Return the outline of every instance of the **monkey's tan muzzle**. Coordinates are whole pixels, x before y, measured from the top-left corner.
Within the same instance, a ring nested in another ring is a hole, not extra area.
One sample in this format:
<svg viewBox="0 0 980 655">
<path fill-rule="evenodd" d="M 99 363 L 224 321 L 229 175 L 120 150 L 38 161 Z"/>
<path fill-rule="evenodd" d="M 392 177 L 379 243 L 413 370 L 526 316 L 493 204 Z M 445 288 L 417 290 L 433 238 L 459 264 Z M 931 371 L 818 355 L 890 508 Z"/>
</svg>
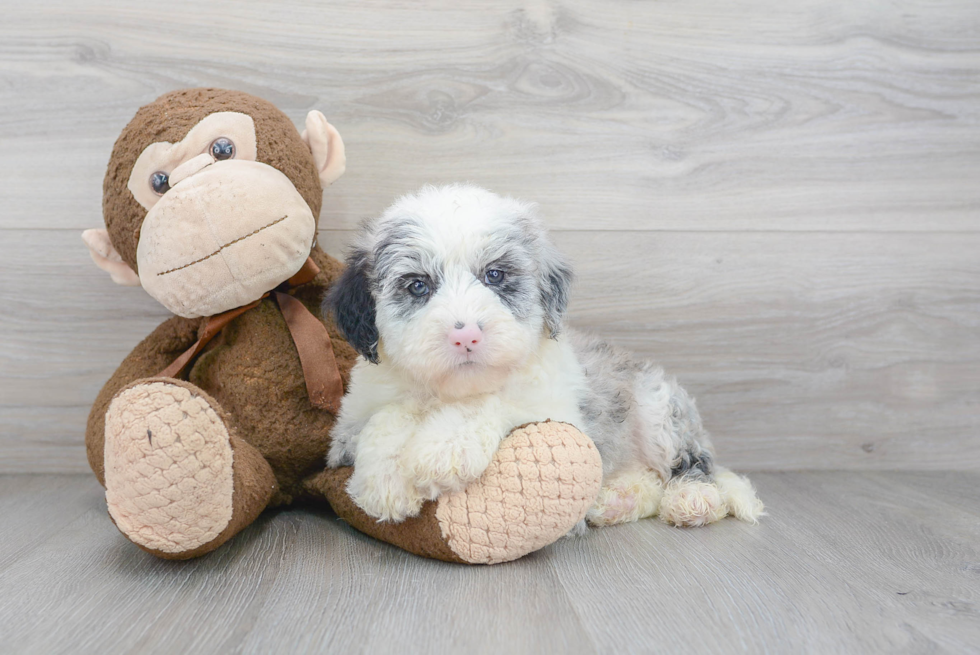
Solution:
<svg viewBox="0 0 980 655">
<path fill-rule="evenodd" d="M 188 318 L 213 315 L 252 302 L 299 271 L 309 255 L 316 231 L 316 221 L 309 207 L 286 176 L 271 166 L 253 161 L 229 160 L 210 164 L 180 179 L 149 211 L 142 225 L 137 252 L 137 259 L 140 282 L 148 293 L 175 314 Z"/>
</svg>

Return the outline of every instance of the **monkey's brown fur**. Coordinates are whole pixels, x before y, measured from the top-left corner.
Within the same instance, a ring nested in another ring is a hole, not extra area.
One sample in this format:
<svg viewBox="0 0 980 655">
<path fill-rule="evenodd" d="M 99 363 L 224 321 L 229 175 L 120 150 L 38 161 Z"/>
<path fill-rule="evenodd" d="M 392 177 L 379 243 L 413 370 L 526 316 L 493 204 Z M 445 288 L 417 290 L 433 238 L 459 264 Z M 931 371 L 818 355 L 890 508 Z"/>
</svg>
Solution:
<svg viewBox="0 0 980 655">
<path fill-rule="evenodd" d="M 322 470 L 333 415 L 311 406 L 299 360 L 281 312 L 268 297 L 255 308 L 232 321 L 185 372 L 187 379 L 217 401 L 229 416 L 229 427 L 267 459 L 276 477 L 278 489 L 271 504 L 289 503 L 299 494 L 303 477 Z M 322 200 L 322 190 L 313 159 L 290 119 L 270 103 L 247 94 L 213 89 L 190 89 L 169 93 L 139 110 L 115 143 L 104 183 L 103 213 L 112 244 L 135 271 L 139 228 L 146 213 L 127 189 L 127 180 L 139 154 L 154 141 L 178 142 L 204 117 L 223 110 L 250 114 L 255 122 L 258 160 L 277 168 L 290 179 L 318 218 Z M 104 485 L 103 441 L 105 413 L 114 395 L 131 381 L 156 375 L 194 343 L 205 320 L 172 317 L 147 337 L 124 361 L 99 394 L 89 418 L 87 441 L 88 461 Z M 314 245 L 310 254 L 321 270 L 314 280 L 291 291 L 316 316 L 320 317 L 323 295 L 342 270 L 342 264 Z M 345 381 L 357 355 L 330 321 L 326 321 L 340 372 Z"/>
</svg>

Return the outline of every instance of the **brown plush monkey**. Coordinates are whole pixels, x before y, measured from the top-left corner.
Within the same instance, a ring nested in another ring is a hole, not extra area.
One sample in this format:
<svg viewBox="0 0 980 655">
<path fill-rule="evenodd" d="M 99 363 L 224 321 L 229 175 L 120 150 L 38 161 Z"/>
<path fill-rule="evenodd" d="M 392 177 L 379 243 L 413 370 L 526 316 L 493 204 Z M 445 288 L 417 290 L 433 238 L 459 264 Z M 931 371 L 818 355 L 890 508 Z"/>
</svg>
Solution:
<svg viewBox="0 0 980 655">
<path fill-rule="evenodd" d="M 485 476 L 467 489 L 426 504 L 419 516 L 398 524 L 377 523 L 358 509 L 344 492 L 348 469 L 324 470 L 329 434 L 356 353 L 320 311 L 323 296 L 343 268 L 315 244 L 323 189 L 344 173 L 345 155 L 341 137 L 319 112 L 310 112 L 302 136 L 285 115 L 266 101 L 237 91 L 192 89 L 169 93 L 140 109 L 115 143 L 104 182 L 104 230 L 87 230 L 83 236 L 96 263 L 120 284 L 139 285 L 175 314 L 135 348 L 100 392 L 90 415 L 86 438 L 89 463 L 105 490 L 109 513 L 119 530 L 138 547 L 166 559 L 186 559 L 212 551 L 252 522 L 264 508 L 306 498 L 327 500 L 341 517 L 362 531 L 419 554 L 457 562 L 490 563 L 514 559 L 554 541 L 581 519 L 597 494 L 602 470 L 594 445 L 573 427 L 551 422 L 520 427 L 505 441 Z"/>
</svg>

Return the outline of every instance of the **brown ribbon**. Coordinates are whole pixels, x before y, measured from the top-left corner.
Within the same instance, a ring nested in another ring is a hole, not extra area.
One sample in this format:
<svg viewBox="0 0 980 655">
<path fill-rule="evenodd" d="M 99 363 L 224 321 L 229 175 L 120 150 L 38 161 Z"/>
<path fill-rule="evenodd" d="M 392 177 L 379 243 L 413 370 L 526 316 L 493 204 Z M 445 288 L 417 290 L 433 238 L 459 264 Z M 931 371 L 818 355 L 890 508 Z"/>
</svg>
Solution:
<svg viewBox="0 0 980 655">
<path fill-rule="evenodd" d="M 299 356 L 310 401 L 313 406 L 334 413 L 338 412 L 343 394 L 343 384 L 334 354 L 330 337 L 323 323 L 312 314 L 299 300 L 285 293 L 287 289 L 304 284 L 312 280 L 321 270 L 309 257 L 300 271 L 272 292 L 267 293 L 252 303 L 209 317 L 197 341 L 160 373 L 159 377 L 178 377 L 185 368 L 226 325 L 245 312 L 259 305 L 261 300 L 272 295 L 283 315 Z"/>
</svg>

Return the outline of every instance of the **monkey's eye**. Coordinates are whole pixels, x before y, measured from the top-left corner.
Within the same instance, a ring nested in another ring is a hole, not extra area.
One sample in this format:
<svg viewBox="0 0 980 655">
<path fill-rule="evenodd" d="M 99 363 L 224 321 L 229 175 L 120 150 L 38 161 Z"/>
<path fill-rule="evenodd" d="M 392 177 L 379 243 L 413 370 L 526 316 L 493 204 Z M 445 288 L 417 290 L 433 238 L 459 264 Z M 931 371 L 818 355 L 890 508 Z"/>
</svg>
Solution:
<svg viewBox="0 0 980 655">
<path fill-rule="evenodd" d="M 166 172 L 160 171 L 155 171 L 150 177 L 150 185 L 154 193 L 158 195 L 162 195 L 170 189 L 169 180 L 169 176 Z"/>
<path fill-rule="evenodd" d="M 235 147 L 233 142 L 226 137 L 219 137 L 212 142 L 210 146 L 210 155 L 217 161 L 221 161 L 231 159 L 235 156 Z"/>
<path fill-rule="evenodd" d="M 409 282 L 408 289 L 411 294 L 416 297 L 423 297 L 429 293 L 429 287 L 427 283 L 419 278 Z"/>
<path fill-rule="evenodd" d="M 491 269 L 485 273 L 484 282 L 488 285 L 498 285 L 503 282 L 505 275 L 503 271 L 495 269 Z"/>
</svg>

